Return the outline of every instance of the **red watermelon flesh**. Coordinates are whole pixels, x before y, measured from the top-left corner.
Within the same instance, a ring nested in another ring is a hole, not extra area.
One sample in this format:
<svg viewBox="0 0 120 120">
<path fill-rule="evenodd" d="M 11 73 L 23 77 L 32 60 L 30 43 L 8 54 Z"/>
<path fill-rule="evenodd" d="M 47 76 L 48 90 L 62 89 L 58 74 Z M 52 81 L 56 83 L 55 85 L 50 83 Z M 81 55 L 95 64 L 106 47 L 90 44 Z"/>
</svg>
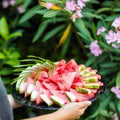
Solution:
<svg viewBox="0 0 120 120">
<path fill-rule="evenodd" d="M 42 82 L 42 84 L 46 89 L 50 90 L 54 90 L 58 89 L 57 83 L 56 85 L 54 82 Z"/>
</svg>

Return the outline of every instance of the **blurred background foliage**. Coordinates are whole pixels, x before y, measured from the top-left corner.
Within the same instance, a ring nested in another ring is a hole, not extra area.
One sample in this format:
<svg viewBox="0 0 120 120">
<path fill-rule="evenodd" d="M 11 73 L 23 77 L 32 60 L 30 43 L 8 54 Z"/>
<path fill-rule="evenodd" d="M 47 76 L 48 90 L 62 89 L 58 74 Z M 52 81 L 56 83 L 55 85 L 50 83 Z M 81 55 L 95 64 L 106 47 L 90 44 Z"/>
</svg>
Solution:
<svg viewBox="0 0 120 120">
<path fill-rule="evenodd" d="M 97 29 L 101 27 L 101 26 L 105 26 L 107 30 L 111 29 L 111 25 L 114 19 L 120 16 L 120 0 L 91 0 L 85 3 L 86 5 L 82 10 L 83 17 L 74 21 L 73 22 L 70 18 L 71 13 L 64 8 L 65 0 L 41 0 L 37 1 L 29 0 L 26 1 L 22 0 L 2 0 L 0 6 L 0 73 L 6 86 L 8 93 L 11 93 L 11 85 L 12 79 L 16 77 L 13 72 L 15 66 L 20 64 L 20 60 L 25 58 L 29 55 L 34 55 L 49 59 L 53 61 L 57 61 L 61 59 L 68 60 L 74 58 L 79 64 L 82 63 L 95 69 L 97 69 L 104 79 L 106 84 L 106 88 L 105 93 L 100 96 L 88 109 L 85 114 L 81 118 L 81 120 L 112 120 L 116 118 L 120 119 L 120 101 L 111 91 L 112 86 L 120 86 L 120 48 L 116 49 L 112 47 L 105 42 L 104 35 L 100 36 L 96 36 Z M 30 117 L 45 113 L 47 111 L 40 111 L 28 108 L 22 107 L 14 111 L 15 117 L 16 120 L 26 117 Z M 94 56 L 90 51 L 90 43 L 95 40 L 98 40 L 103 52 L 100 56 Z M 41 2 L 45 3 L 47 2 L 51 2 L 58 5 L 59 9 L 54 8 L 50 9 L 46 9 L 46 8 Z M 25 112 L 19 112 L 24 111 Z"/>
</svg>

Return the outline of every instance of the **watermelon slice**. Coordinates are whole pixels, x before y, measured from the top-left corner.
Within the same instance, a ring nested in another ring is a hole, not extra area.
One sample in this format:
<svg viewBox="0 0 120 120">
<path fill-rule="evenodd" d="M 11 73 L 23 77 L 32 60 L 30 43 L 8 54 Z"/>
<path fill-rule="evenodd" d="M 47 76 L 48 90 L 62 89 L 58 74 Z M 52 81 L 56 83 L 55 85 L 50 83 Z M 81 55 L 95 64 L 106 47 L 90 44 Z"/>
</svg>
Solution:
<svg viewBox="0 0 120 120">
<path fill-rule="evenodd" d="M 57 97 L 61 99 L 65 102 L 63 103 L 70 103 L 70 102 L 64 91 L 54 90 L 50 90 L 53 96 L 59 96 Z"/>
<path fill-rule="evenodd" d="M 68 98 L 71 102 L 75 102 L 76 100 L 75 96 L 73 96 L 75 95 L 70 92 L 66 91 L 65 93 Z"/>
<path fill-rule="evenodd" d="M 85 89 L 86 88 L 97 89 L 101 88 L 99 87 L 101 86 L 97 83 L 88 83 L 84 84 Z"/>
<path fill-rule="evenodd" d="M 79 93 L 89 94 L 92 92 L 88 89 L 81 87 L 76 87 L 76 91 L 81 92 Z"/>
<path fill-rule="evenodd" d="M 65 103 L 65 101 L 57 96 L 53 95 L 50 96 L 51 99 L 55 104 L 60 106 L 61 108 Z"/>
<path fill-rule="evenodd" d="M 54 103 L 53 102 L 48 95 L 44 94 L 40 94 L 41 99 L 49 106 L 50 106 Z"/>
</svg>

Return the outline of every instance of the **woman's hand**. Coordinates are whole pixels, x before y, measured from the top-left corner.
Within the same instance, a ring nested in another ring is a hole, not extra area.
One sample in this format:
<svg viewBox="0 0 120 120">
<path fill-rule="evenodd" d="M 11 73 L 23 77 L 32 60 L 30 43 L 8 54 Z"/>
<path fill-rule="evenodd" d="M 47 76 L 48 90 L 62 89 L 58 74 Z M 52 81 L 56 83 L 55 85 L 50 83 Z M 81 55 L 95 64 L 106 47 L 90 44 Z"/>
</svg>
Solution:
<svg viewBox="0 0 120 120">
<path fill-rule="evenodd" d="M 70 103 L 65 105 L 56 112 L 57 113 L 59 117 L 57 118 L 61 117 L 61 120 L 75 120 L 80 118 L 80 117 L 85 111 L 88 106 L 92 104 L 91 103 L 90 101 L 86 101 L 84 102 L 80 102 Z"/>
<path fill-rule="evenodd" d="M 10 104 L 13 109 L 16 108 L 21 107 L 19 106 L 23 106 L 21 105 L 15 101 L 12 95 L 10 94 L 7 95 L 7 96 Z"/>
</svg>

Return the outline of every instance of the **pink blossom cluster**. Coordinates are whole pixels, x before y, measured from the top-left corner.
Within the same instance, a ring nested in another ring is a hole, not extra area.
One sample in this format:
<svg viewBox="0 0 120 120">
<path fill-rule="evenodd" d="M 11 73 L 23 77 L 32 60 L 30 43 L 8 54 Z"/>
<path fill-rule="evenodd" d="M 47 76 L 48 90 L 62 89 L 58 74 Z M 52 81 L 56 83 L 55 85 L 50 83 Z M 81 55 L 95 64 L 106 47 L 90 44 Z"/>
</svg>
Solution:
<svg viewBox="0 0 120 120">
<path fill-rule="evenodd" d="M 119 100 L 120 98 L 120 86 L 114 86 L 116 87 L 112 87 L 111 90 L 116 96 Z"/>
<path fill-rule="evenodd" d="M 90 46 L 90 50 L 91 52 L 94 56 L 98 56 L 102 54 L 102 50 L 99 46 L 97 39 L 96 41 L 91 42 Z"/>
<path fill-rule="evenodd" d="M 78 1 L 74 0 L 67 0 L 66 3 L 65 10 L 66 8 L 69 12 L 70 10 L 70 14 L 71 12 L 72 14 L 71 18 L 74 23 L 77 18 L 81 18 L 83 15 L 82 14 L 82 10 L 84 6 L 85 8 L 85 2 L 89 1 L 91 0 L 76 0 Z"/>
<path fill-rule="evenodd" d="M 119 119 L 116 112 L 113 117 L 113 120 L 119 120 Z"/>
<path fill-rule="evenodd" d="M 120 43 L 120 17 L 118 18 L 117 18 L 113 21 L 112 26 L 115 27 L 115 31 L 116 29 L 115 33 L 113 30 L 109 30 L 108 34 L 105 35 L 105 38 L 107 43 L 112 45 L 112 47 L 116 48 L 120 48 L 120 46 L 119 46 L 114 43 Z"/>
<path fill-rule="evenodd" d="M 2 7 L 5 9 L 9 7 L 10 6 L 14 6 L 15 4 L 15 0 L 3 0 L 2 3 Z M 25 11 L 22 7 L 21 5 L 17 7 L 18 12 L 21 14 L 25 12 Z"/>
<path fill-rule="evenodd" d="M 97 35 L 101 35 L 101 33 L 106 31 L 106 28 L 103 26 L 101 27 L 97 30 Z"/>
</svg>

